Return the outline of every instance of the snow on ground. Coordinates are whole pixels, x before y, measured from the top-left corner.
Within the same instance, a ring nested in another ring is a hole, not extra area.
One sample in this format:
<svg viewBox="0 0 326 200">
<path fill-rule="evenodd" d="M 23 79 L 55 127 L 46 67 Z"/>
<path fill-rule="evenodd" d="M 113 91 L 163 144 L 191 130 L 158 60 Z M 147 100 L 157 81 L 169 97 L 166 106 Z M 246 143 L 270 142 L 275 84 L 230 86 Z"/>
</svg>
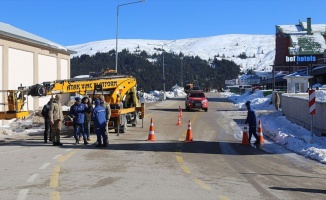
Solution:
<svg viewBox="0 0 326 200">
<path fill-rule="evenodd" d="M 293 152 L 318 161 L 322 163 L 326 163 L 326 138 L 315 136 L 311 137 L 310 131 L 287 120 L 281 111 L 276 111 L 274 105 L 271 104 L 271 94 L 265 97 L 263 96 L 264 91 L 257 91 L 252 94 L 248 92 L 242 95 L 238 95 L 227 92 L 220 93 L 226 98 L 233 102 L 235 106 L 241 110 L 246 110 L 244 103 L 247 101 L 251 101 L 252 108 L 256 110 L 257 115 L 257 119 L 260 119 L 262 123 L 264 138 L 267 143 L 275 143 L 280 145 Z M 43 134 L 44 129 L 43 118 L 36 112 L 24 120 L 11 120 L 9 125 L 0 127 L 0 139 L 6 137 L 17 135 L 38 134 Z M 143 98 L 146 103 L 157 102 L 162 91 L 153 91 L 149 93 L 144 93 Z M 166 99 L 177 97 L 185 97 L 186 95 L 183 91 L 183 87 L 177 87 L 170 91 L 166 92 Z M 316 95 L 317 101 L 325 101 L 326 91 L 319 90 Z"/>
<path fill-rule="evenodd" d="M 276 111 L 274 105 L 271 104 L 271 94 L 265 97 L 263 95 L 264 91 L 257 91 L 253 94 L 250 94 L 250 92 L 247 92 L 242 95 L 237 95 L 232 93 L 226 92 L 221 94 L 230 100 L 240 109 L 246 110 L 245 105 L 244 105 L 246 101 L 251 101 L 251 106 L 256 112 L 257 116 L 257 120 L 261 119 L 263 132 L 265 140 L 267 135 L 267 138 L 291 151 L 304 156 L 318 161 L 322 163 L 326 163 L 326 137 L 319 137 L 315 135 L 311 138 L 311 132 L 302 127 L 297 125 L 286 119 L 286 118 L 281 111 Z M 326 97 L 326 91 L 319 90 L 316 94 L 316 101 L 325 101 Z M 264 114 L 257 114 L 262 113 Z"/>
</svg>

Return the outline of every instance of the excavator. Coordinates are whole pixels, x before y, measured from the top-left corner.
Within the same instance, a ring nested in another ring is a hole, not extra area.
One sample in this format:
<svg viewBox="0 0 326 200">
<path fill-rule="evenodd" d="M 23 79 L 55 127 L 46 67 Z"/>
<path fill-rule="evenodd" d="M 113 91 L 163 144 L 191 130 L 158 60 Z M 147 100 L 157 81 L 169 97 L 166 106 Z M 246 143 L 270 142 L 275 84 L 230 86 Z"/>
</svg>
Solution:
<svg viewBox="0 0 326 200">
<path fill-rule="evenodd" d="M 139 119 L 143 119 L 145 113 L 144 103 L 140 103 L 138 96 L 136 79 L 127 75 L 119 75 L 113 70 L 105 70 L 97 76 L 92 76 L 85 78 L 74 78 L 63 80 L 57 80 L 49 82 L 44 82 L 41 84 L 37 84 L 27 87 L 22 86 L 15 90 L 0 90 L 0 92 L 6 93 L 7 97 L 7 102 L 3 103 L 0 103 L 0 105 L 5 105 L 5 111 L 0 111 L 0 120 L 7 120 L 15 118 L 23 118 L 29 115 L 29 112 L 23 109 L 24 105 L 28 104 L 26 96 L 39 97 L 50 95 L 71 93 L 72 94 L 76 93 L 80 95 L 86 95 L 94 100 L 101 95 L 105 96 L 105 101 L 110 104 L 111 110 L 111 116 L 109 122 L 109 129 L 114 129 L 116 133 L 125 133 L 127 130 L 127 124 L 134 126 L 138 123 Z M 72 121 L 68 116 L 68 112 L 64 110 L 65 120 L 65 125 L 69 126 L 72 125 Z"/>
</svg>

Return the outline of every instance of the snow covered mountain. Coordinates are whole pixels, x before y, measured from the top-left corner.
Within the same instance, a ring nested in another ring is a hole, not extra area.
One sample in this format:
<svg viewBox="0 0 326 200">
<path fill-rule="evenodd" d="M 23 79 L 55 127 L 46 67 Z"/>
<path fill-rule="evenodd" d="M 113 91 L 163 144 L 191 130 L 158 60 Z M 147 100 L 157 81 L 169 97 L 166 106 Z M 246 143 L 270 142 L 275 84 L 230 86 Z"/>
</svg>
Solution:
<svg viewBox="0 0 326 200">
<path fill-rule="evenodd" d="M 182 52 L 185 56 L 198 56 L 206 60 L 213 59 L 215 55 L 219 59 L 225 58 L 223 59 L 231 60 L 241 66 L 241 70 L 252 69 L 256 71 L 272 71 L 272 66 L 275 55 L 275 35 L 255 35 L 233 34 L 226 35 L 223 35 L 200 38 L 194 38 L 174 40 L 155 40 L 133 39 L 118 39 L 118 49 L 119 53 L 123 49 L 127 49 L 131 52 L 141 51 L 143 50 L 150 54 L 157 52 L 154 48 L 164 48 L 164 51 L 178 53 Z M 68 46 L 68 49 L 78 52 L 71 57 L 79 56 L 84 54 L 93 55 L 99 52 L 105 53 L 111 50 L 115 50 L 116 44 L 115 38 L 110 40 L 107 40 L 91 42 L 90 43 Z M 239 55 L 245 53 L 248 58 L 244 59 L 238 58 Z"/>
</svg>

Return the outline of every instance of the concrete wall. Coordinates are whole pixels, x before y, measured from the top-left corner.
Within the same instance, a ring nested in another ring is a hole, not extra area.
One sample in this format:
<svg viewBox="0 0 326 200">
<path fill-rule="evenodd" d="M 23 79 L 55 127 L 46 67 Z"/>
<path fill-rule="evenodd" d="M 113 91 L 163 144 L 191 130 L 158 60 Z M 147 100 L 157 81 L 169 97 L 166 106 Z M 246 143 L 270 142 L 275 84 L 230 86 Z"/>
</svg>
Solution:
<svg viewBox="0 0 326 200">
<path fill-rule="evenodd" d="M 0 35 L 0 90 L 16 90 L 21 83 L 24 86 L 30 86 L 36 84 L 40 84 L 44 81 L 50 81 L 66 79 L 70 78 L 70 54 L 67 50 L 54 49 L 27 42 L 12 38 L 10 38 Z M 43 107 L 43 105 L 47 103 L 51 96 L 48 96 L 40 98 L 34 98 L 30 96 L 28 98 L 28 109 L 26 104 L 24 108 L 26 110 L 37 110 Z M 70 94 L 63 95 L 62 104 L 68 103 Z M 7 103 L 7 97 L 0 93 L 0 103 Z M 4 111 L 8 110 L 7 106 L 0 105 L 0 111 Z M 0 125 L 7 124 L 6 120 L 0 120 Z"/>
<path fill-rule="evenodd" d="M 305 128 L 310 131 L 311 129 L 312 115 L 309 114 L 309 106 L 308 93 L 293 94 L 287 93 L 283 93 L 281 97 L 282 107 L 282 111 L 285 115 L 287 119 Z M 316 113 L 313 117 L 313 133 L 319 136 L 326 134 L 326 102 L 316 102 Z"/>
<path fill-rule="evenodd" d="M 0 34 L 0 85 L 0 90 L 17 89 L 20 84 L 24 86 L 30 86 L 34 84 L 40 84 L 46 81 L 50 81 L 66 79 L 70 78 L 70 54 L 65 51 L 50 49 L 32 44 L 16 40 L 11 40 L 7 38 L 2 38 Z M 32 110 L 36 110 L 46 104 L 50 98 L 50 96 L 39 98 L 28 97 L 28 108 L 24 109 Z M 67 95 L 63 95 L 62 103 L 66 103 L 69 99 L 69 94 Z M 2 102 L 6 102 L 5 98 L 0 96 Z M 5 110 L 2 105 L 0 109 Z"/>
<path fill-rule="evenodd" d="M 16 49 L 14 48 L 8 48 L 8 52 L 7 53 L 8 57 L 7 78 L 7 82 L 3 82 L 4 89 L 15 90 L 21 85 L 24 86 L 28 86 L 33 85 L 33 67 L 34 69 L 33 60 L 33 53 L 28 51 Z M 33 97 L 29 96 L 27 96 L 29 104 L 28 103 L 28 109 L 26 104 L 23 109 L 33 110 L 33 104 L 30 102 L 33 102 Z"/>
</svg>

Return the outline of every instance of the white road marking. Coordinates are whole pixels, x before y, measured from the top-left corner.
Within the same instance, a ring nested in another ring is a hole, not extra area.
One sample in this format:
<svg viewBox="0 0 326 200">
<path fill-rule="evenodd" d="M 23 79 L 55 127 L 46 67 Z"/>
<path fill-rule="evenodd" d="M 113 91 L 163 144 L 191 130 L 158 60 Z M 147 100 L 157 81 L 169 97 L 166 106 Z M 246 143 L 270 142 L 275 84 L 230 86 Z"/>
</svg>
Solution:
<svg viewBox="0 0 326 200">
<path fill-rule="evenodd" d="M 31 175 L 27 181 L 28 182 L 33 182 L 39 174 L 35 174 Z"/>
<path fill-rule="evenodd" d="M 51 163 L 45 163 L 38 169 L 41 169 L 42 170 L 47 168 Z"/>
<path fill-rule="evenodd" d="M 5 151 L 1 151 L 0 154 L 6 154 L 16 152 L 22 151 L 33 150 L 39 147 L 31 147 L 29 148 L 24 148 L 16 150 Z"/>
<path fill-rule="evenodd" d="M 52 158 L 55 160 L 61 156 L 63 155 L 61 154 L 59 154 L 54 157 Z"/>
<path fill-rule="evenodd" d="M 29 189 L 23 189 L 19 191 L 17 198 L 17 200 L 25 200 L 27 196 Z"/>
<path fill-rule="evenodd" d="M 64 150 L 67 152 L 68 152 L 74 149 L 71 148 L 69 149 Z"/>
</svg>

